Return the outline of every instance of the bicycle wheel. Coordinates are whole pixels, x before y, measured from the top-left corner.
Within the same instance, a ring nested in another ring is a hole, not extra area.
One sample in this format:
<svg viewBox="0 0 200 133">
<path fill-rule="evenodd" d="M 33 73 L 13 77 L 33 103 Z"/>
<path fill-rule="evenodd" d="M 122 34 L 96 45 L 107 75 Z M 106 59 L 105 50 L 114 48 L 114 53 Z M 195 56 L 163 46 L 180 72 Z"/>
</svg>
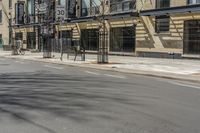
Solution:
<svg viewBox="0 0 200 133">
<path fill-rule="evenodd" d="M 23 55 L 25 54 L 25 51 L 21 50 L 20 54 L 21 52 L 21 55 Z"/>
</svg>

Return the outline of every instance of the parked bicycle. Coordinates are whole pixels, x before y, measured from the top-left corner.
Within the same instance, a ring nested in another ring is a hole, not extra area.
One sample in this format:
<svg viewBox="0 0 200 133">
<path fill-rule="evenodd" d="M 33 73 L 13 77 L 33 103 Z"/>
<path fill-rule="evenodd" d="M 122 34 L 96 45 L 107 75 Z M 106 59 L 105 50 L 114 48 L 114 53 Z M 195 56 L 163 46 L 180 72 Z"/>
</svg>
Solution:
<svg viewBox="0 0 200 133">
<path fill-rule="evenodd" d="M 21 48 L 19 48 L 18 53 L 18 54 L 23 55 L 25 55 L 25 49 Z"/>
</svg>

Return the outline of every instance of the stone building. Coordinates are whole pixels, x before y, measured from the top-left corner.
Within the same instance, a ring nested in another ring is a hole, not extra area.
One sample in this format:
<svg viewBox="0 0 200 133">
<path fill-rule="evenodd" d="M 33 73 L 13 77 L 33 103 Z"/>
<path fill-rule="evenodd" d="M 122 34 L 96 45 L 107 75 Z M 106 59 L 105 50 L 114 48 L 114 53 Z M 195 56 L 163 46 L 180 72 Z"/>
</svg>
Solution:
<svg viewBox="0 0 200 133">
<path fill-rule="evenodd" d="M 4 45 L 8 45 L 9 43 L 9 30 L 8 28 L 9 24 L 8 26 L 9 20 L 9 16 L 8 18 L 10 8 L 9 5 L 9 1 L 7 0 L 0 0 L 0 48 L 4 47 L 2 46 Z"/>
<path fill-rule="evenodd" d="M 150 57 L 162 57 L 167 58 L 173 55 L 177 58 L 185 57 L 200 58 L 200 1 L 198 0 L 27 0 L 25 1 L 21 0 L 12 5 L 15 10 L 15 14 L 13 18 L 14 23 L 13 28 L 13 38 L 16 40 L 21 40 L 27 49 L 37 49 L 42 50 L 44 40 L 42 39 L 45 31 L 41 26 L 41 24 L 45 25 L 45 17 L 47 17 L 51 26 L 49 30 L 50 34 L 50 38 L 55 39 L 61 38 L 79 40 L 86 50 L 88 52 L 96 53 L 99 49 L 102 38 L 101 33 L 103 25 L 102 25 L 105 21 L 106 33 L 106 43 L 109 54 L 128 55 Z M 57 5 L 64 5 L 66 13 L 62 19 L 57 18 Z M 46 14 L 45 9 L 53 10 L 47 16 Z M 47 7 L 46 1 L 51 3 Z"/>
</svg>

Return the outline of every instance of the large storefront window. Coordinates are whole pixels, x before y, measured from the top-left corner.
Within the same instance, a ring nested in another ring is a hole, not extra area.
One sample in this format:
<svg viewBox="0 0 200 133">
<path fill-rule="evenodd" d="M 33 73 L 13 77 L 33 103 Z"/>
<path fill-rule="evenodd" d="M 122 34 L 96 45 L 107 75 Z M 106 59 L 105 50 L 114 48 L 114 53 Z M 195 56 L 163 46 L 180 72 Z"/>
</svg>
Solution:
<svg viewBox="0 0 200 133">
<path fill-rule="evenodd" d="M 135 3 L 136 0 L 110 0 L 110 12 L 122 12 L 129 11 L 135 9 L 136 6 L 135 5 L 136 1 Z"/>
<path fill-rule="evenodd" d="M 200 20 L 187 20 L 189 21 L 185 21 L 184 26 L 184 44 L 183 42 L 184 48 L 184 54 L 200 54 Z"/>
<path fill-rule="evenodd" d="M 110 31 L 110 51 L 117 52 L 134 52 L 135 50 L 135 27 L 131 26 L 133 27 L 123 27 L 111 28 Z"/>
<path fill-rule="evenodd" d="M 99 29 L 83 29 L 85 30 L 81 30 L 81 45 L 83 45 L 86 50 L 96 51 L 98 50 L 99 40 Z"/>
<path fill-rule="evenodd" d="M 27 48 L 30 49 L 35 49 L 36 47 L 36 33 L 34 32 L 28 32 L 27 35 Z"/>
</svg>

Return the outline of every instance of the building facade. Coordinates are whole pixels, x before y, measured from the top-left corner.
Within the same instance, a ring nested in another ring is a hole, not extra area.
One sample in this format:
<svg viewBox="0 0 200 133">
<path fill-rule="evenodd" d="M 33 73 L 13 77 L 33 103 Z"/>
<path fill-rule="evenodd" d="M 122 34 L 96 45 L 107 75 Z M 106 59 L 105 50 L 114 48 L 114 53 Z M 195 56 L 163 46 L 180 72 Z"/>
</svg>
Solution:
<svg viewBox="0 0 200 133">
<path fill-rule="evenodd" d="M 57 39 L 61 38 L 77 40 L 83 45 L 87 52 L 94 52 L 98 51 L 102 40 L 101 32 L 104 24 L 105 24 L 106 38 L 106 47 L 110 54 L 135 55 L 133 56 L 163 57 L 167 58 L 172 56 L 172 55 L 178 58 L 185 57 L 200 58 L 200 1 L 198 0 L 24 0 L 13 2 L 12 7 L 13 11 L 12 18 L 13 23 L 12 28 L 13 40 L 22 40 L 24 47 L 28 49 L 37 49 L 42 50 L 44 43 L 44 38 L 45 32 L 51 33 L 49 37 Z M 65 13 L 62 18 L 58 17 L 58 10 L 59 4 L 65 8 Z M 48 31 L 44 28 L 47 23 L 49 24 Z M 47 8 L 49 12 L 46 12 Z"/>
<path fill-rule="evenodd" d="M 4 46 L 2 45 L 9 44 L 9 36 L 8 38 L 9 34 L 9 31 L 8 26 L 9 20 L 8 16 L 9 8 L 9 4 L 7 0 L 0 0 L 0 48 L 1 48 Z"/>
</svg>

